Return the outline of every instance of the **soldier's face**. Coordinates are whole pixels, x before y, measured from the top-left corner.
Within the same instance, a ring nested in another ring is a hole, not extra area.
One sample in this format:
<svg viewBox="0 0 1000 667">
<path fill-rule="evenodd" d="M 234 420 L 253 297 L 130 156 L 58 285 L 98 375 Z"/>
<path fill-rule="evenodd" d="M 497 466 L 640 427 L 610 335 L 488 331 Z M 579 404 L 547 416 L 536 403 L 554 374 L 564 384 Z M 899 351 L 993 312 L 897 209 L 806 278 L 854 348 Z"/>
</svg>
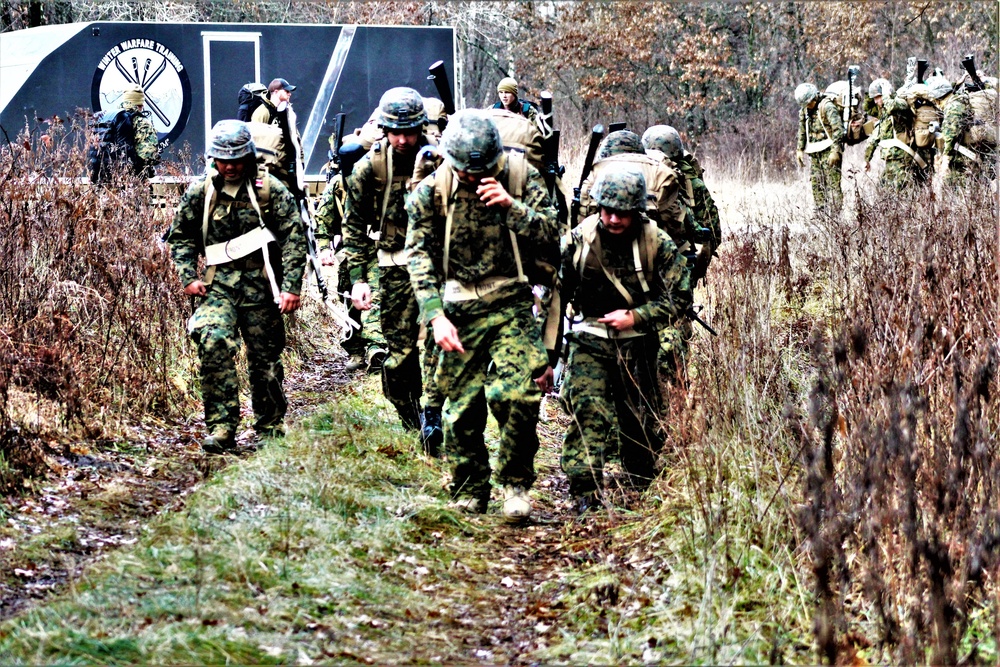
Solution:
<svg viewBox="0 0 1000 667">
<path fill-rule="evenodd" d="M 419 138 L 422 132 L 421 128 L 414 128 L 406 130 L 386 130 L 386 137 L 394 150 L 398 153 L 407 154 L 413 153 L 416 149 Z"/>
<path fill-rule="evenodd" d="M 456 176 L 461 183 L 470 186 L 478 187 L 485 174 L 481 173 L 475 173 L 475 174 L 455 169 Z"/>
<path fill-rule="evenodd" d="M 505 107 L 509 107 L 517 98 L 516 94 L 507 91 L 503 91 L 498 93 L 500 101 Z"/>
<path fill-rule="evenodd" d="M 881 95 L 876 95 L 873 99 L 874 102 L 880 109 L 883 105 L 883 96 Z"/>
<path fill-rule="evenodd" d="M 628 230 L 633 222 L 634 216 L 634 212 L 630 211 L 622 211 L 605 207 L 601 207 L 600 212 L 600 216 L 603 227 L 610 233 L 615 234 L 621 234 Z"/>
<path fill-rule="evenodd" d="M 216 168 L 226 182 L 240 182 L 242 181 L 246 163 L 241 160 L 226 160 L 215 158 L 214 160 Z"/>
</svg>

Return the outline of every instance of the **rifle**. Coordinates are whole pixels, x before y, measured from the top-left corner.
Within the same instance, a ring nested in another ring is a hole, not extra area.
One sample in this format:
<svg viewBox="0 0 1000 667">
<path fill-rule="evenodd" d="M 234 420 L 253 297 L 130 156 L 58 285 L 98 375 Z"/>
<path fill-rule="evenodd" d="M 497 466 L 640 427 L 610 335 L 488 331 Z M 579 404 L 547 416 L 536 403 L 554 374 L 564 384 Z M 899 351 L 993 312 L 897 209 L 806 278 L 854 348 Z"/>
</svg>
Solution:
<svg viewBox="0 0 1000 667">
<path fill-rule="evenodd" d="M 575 228 L 578 222 L 581 205 L 581 193 L 584 182 L 589 175 L 592 169 L 594 157 L 605 134 L 603 125 L 598 124 L 593 127 L 586 157 L 581 173 L 579 185 L 573 189 L 573 197 L 571 205 L 571 226 Z"/>
<path fill-rule="evenodd" d="M 328 167 L 326 173 L 326 181 L 329 183 L 333 176 L 341 172 L 340 148 L 342 144 L 346 114 L 342 112 L 335 114 L 334 123 L 334 130 L 331 136 L 331 146 L 328 152 Z"/>
<path fill-rule="evenodd" d="M 961 62 L 961 65 L 969 75 L 972 83 L 966 85 L 970 90 L 977 91 L 985 90 L 986 86 L 980 77 L 975 66 L 974 56 L 971 54 L 966 54 Z"/>
<path fill-rule="evenodd" d="M 540 95 L 541 117 L 541 124 L 548 130 L 548 134 L 544 136 L 542 143 L 544 166 L 543 176 L 550 196 L 556 203 L 560 225 L 565 226 L 568 217 L 568 213 L 564 195 L 558 187 L 558 180 L 563 174 L 565 170 L 559 163 L 559 151 L 560 131 L 552 129 L 551 120 L 553 111 L 552 106 L 552 96 L 550 91 L 542 91 Z"/>
<path fill-rule="evenodd" d="M 444 62 L 440 60 L 431 65 L 428 69 L 429 71 L 428 79 L 433 81 L 439 97 L 444 105 L 445 116 L 438 119 L 438 125 L 442 132 L 447 124 L 447 118 L 454 114 L 456 111 L 455 103 Z"/>
<path fill-rule="evenodd" d="M 627 126 L 627 122 L 615 122 L 609 124 L 608 129 L 609 134 L 613 132 L 625 130 Z"/>
<path fill-rule="evenodd" d="M 692 305 L 684 313 L 686 317 L 702 326 L 706 330 L 713 336 L 719 336 L 718 332 L 711 327 L 708 323 L 701 319 L 698 313 Z"/>
<path fill-rule="evenodd" d="M 844 104 L 843 119 L 845 133 L 850 131 L 850 121 L 852 113 L 852 106 L 854 99 L 854 89 L 856 80 L 860 73 L 860 68 L 857 66 L 849 66 L 847 73 L 847 97 Z"/>
</svg>

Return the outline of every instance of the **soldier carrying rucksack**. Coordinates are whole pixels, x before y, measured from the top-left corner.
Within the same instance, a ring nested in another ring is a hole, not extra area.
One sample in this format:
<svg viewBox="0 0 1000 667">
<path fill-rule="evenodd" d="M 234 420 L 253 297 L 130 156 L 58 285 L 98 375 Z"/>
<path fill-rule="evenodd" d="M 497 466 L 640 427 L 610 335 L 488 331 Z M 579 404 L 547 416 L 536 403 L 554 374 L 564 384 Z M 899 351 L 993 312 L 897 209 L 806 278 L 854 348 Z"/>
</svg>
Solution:
<svg viewBox="0 0 1000 667">
<path fill-rule="evenodd" d="M 88 169 L 91 182 L 96 184 L 107 182 L 117 174 L 127 173 L 136 176 L 153 177 L 153 167 L 159 160 L 159 149 L 157 135 L 148 112 L 144 111 L 145 95 L 142 86 L 129 83 L 122 92 L 120 108 L 105 110 L 97 126 L 95 141 L 88 154 Z"/>
</svg>

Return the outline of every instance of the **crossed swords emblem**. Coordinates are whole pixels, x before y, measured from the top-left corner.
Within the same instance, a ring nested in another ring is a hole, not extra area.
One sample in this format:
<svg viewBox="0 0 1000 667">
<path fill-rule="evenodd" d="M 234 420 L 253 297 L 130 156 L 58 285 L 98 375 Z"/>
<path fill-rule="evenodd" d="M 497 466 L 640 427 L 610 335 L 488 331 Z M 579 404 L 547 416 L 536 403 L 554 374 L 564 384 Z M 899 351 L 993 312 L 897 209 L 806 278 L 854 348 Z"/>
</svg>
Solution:
<svg viewBox="0 0 1000 667">
<path fill-rule="evenodd" d="M 146 101 L 151 110 L 164 125 L 168 127 L 172 124 L 170 119 L 166 116 L 148 94 L 148 86 L 152 85 L 165 70 L 167 62 L 165 57 L 153 73 L 149 75 L 149 70 L 151 63 L 151 58 L 146 58 L 142 74 L 139 71 L 137 58 L 133 56 L 131 60 L 133 73 L 128 72 L 117 56 L 114 61 L 117 68 L 128 82 L 141 86 L 147 92 Z"/>
</svg>

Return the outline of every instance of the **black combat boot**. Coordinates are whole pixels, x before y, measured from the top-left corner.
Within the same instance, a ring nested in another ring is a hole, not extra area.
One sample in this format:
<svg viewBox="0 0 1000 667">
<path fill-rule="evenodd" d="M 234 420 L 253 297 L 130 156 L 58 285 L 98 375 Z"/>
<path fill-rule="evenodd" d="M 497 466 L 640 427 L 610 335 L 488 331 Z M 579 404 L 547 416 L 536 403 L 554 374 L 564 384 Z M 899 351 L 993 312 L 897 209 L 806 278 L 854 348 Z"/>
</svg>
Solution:
<svg viewBox="0 0 1000 667">
<path fill-rule="evenodd" d="M 421 439 L 424 453 L 433 458 L 439 458 L 443 456 L 443 433 L 441 417 L 441 409 L 437 407 L 426 407 L 421 412 L 420 417 Z"/>
</svg>

